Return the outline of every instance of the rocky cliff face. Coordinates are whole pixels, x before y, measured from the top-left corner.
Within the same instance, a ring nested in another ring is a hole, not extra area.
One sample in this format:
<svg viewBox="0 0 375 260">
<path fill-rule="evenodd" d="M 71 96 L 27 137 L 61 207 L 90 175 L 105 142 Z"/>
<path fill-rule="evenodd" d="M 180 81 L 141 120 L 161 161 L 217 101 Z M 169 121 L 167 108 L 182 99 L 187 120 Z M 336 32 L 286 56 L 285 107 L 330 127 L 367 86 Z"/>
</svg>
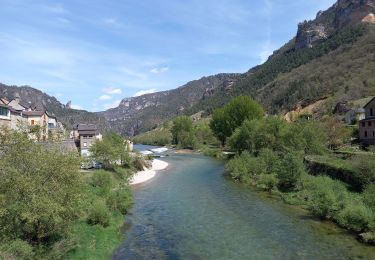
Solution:
<svg viewBox="0 0 375 260">
<path fill-rule="evenodd" d="M 218 74 L 218 75 L 206 77 L 190 82 L 183 86 L 173 90 L 144 95 L 142 96 L 123 99 L 118 107 L 99 113 L 100 116 L 104 116 L 107 120 L 111 129 L 120 132 L 125 135 L 131 136 L 150 129 L 178 115 L 182 114 L 200 100 L 210 98 L 218 90 L 229 91 L 240 77 L 240 74 Z"/>
<path fill-rule="evenodd" d="M 354 25 L 362 22 L 367 23 L 375 23 L 375 0 L 339 0 L 336 4 L 324 12 L 320 11 L 317 15 L 316 19 L 312 21 L 306 21 L 299 24 L 298 31 L 295 43 L 295 49 L 307 48 L 311 48 L 322 41 L 326 39 L 336 31 L 344 27 Z"/>
</svg>

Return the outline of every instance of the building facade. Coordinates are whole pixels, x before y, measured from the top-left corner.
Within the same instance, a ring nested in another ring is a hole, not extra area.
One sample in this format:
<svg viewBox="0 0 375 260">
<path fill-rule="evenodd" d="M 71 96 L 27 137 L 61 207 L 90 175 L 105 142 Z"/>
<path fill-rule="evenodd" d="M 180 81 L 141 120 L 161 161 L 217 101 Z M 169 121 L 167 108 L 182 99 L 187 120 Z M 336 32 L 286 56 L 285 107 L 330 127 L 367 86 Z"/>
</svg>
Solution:
<svg viewBox="0 0 375 260">
<path fill-rule="evenodd" d="M 97 128 L 96 125 L 90 124 L 77 124 L 74 128 L 72 133 L 71 134 L 71 135 L 74 139 L 78 148 L 79 148 L 81 155 L 85 157 L 90 156 L 90 148 L 94 143 L 96 140 L 100 140 L 103 138 L 102 137 Z"/>
<path fill-rule="evenodd" d="M 366 145 L 374 145 L 375 143 L 375 97 L 367 103 L 364 107 L 365 111 L 365 119 L 361 120 L 359 123 L 359 137 L 362 143 Z"/>
</svg>

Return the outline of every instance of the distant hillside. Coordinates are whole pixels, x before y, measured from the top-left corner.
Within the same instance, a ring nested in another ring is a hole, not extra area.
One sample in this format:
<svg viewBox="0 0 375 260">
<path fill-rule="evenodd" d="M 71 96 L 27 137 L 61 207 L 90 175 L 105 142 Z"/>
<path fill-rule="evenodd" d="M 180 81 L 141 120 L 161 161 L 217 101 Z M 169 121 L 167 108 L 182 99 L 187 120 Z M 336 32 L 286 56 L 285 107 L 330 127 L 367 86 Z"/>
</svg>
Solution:
<svg viewBox="0 0 375 260">
<path fill-rule="evenodd" d="M 94 123 L 98 125 L 100 129 L 104 130 L 106 127 L 106 120 L 98 115 L 87 111 L 71 109 L 61 103 L 54 97 L 50 96 L 43 92 L 34 88 L 27 86 L 18 87 L 5 85 L 0 83 L 0 97 L 5 97 L 9 99 L 9 100 L 13 99 L 16 93 L 19 95 L 22 102 L 25 103 L 35 104 L 40 107 L 41 106 L 45 108 L 50 112 L 57 116 L 59 121 L 60 121 L 70 130 L 74 124 L 79 123 Z"/>
<path fill-rule="evenodd" d="M 110 129 L 120 132 L 125 135 L 132 136 L 151 129 L 176 116 L 187 113 L 191 108 L 195 104 L 201 100 L 209 99 L 214 92 L 218 90 L 224 91 L 229 91 L 242 76 L 239 74 L 220 74 L 213 76 L 205 77 L 195 81 L 190 82 L 183 86 L 173 90 L 144 95 L 139 97 L 127 98 L 123 100 L 118 107 L 99 113 L 99 115 L 104 116 L 109 122 Z"/>
</svg>

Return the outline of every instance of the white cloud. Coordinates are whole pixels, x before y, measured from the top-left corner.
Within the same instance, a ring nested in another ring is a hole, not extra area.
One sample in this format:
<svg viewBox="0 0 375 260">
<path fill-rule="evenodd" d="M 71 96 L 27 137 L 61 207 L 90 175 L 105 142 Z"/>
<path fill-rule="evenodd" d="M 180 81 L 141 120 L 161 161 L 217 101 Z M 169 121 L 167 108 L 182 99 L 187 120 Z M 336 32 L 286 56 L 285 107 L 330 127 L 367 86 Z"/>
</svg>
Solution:
<svg viewBox="0 0 375 260">
<path fill-rule="evenodd" d="M 112 95 L 117 94 L 122 94 L 122 90 L 119 88 L 108 87 L 101 90 L 104 92 L 104 93 Z"/>
<path fill-rule="evenodd" d="M 112 97 L 109 95 L 103 95 L 98 98 L 100 100 L 110 100 Z"/>
<path fill-rule="evenodd" d="M 70 12 L 64 8 L 63 4 L 59 3 L 58 4 L 51 6 L 45 6 L 44 9 L 50 12 L 60 14 L 66 14 Z"/>
<path fill-rule="evenodd" d="M 169 71 L 169 67 L 162 67 L 158 68 L 154 68 L 149 72 L 156 74 L 164 73 L 168 71 Z"/>
<path fill-rule="evenodd" d="M 108 109 L 114 108 L 118 106 L 119 106 L 119 105 L 121 102 L 121 100 L 115 100 L 114 102 L 106 104 L 103 105 L 103 108 L 107 110 Z"/>
<path fill-rule="evenodd" d="M 111 17 L 103 19 L 103 21 L 105 24 L 118 27 L 119 26 L 121 26 L 121 24 L 116 17 Z"/>
<path fill-rule="evenodd" d="M 139 91 L 134 94 L 134 97 L 141 96 L 147 94 L 155 93 L 156 91 L 156 89 L 149 89 L 147 90 L 143 90 Z"/>
<path fill-rule="evenodd" d="M 73 105 L 72 103 L 71 108 L 74 109 L 79 110 L 83 110 L 83 108 L 82 107 L 78 105 Z"/>
</svg>

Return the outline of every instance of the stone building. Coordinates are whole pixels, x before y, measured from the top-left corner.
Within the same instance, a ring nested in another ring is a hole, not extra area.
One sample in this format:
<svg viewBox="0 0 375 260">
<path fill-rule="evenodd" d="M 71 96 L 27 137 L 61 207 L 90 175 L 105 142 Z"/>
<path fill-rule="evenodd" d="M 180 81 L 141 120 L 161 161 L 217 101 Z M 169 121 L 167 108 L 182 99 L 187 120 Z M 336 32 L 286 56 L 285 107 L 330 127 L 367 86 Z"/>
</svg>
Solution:
<svg viewBox="0 0 375 260">
<path fill-rule="evenodd" d="M 371 145 L 375 144 L 375 97 L 369 101 L 364 107 L 365 111 L 365 119 L 361 120 L 359 123 L 359 137 L 362 143 L 366 145 Z"/>
</svg>

